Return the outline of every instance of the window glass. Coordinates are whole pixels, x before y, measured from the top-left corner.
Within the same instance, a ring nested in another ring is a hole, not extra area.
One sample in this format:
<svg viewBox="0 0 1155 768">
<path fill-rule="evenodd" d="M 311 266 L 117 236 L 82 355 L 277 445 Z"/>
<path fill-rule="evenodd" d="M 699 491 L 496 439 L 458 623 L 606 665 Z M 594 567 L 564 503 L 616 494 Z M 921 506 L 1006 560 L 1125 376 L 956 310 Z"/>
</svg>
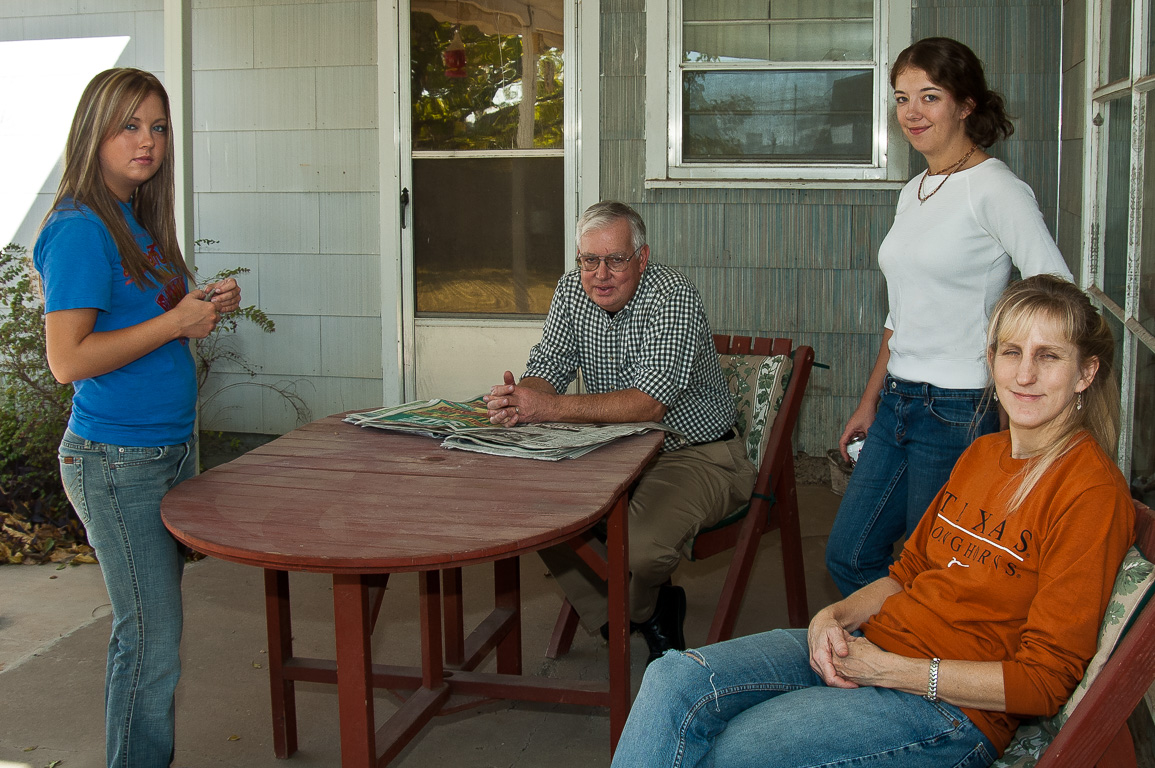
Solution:
<svg viewBox="0 0 1155 768">
<path fill-rule="evenodd" d="M 562 270 L 564 240 L 563 157 L 508 157 L 433 159 L 413 158 L 414 203 L 413 210 L 415 253 L 425 255 L 416 264 L 417 311 L 422 313 L 547 314 L 552 294 Z"/>
<path fill-rule="evenodd" d="M 438 21 L 430 13 L 416 12 L 411 14 L 412 133 L 414 150 L 476 150 L 522 148 L 561 148 L 563 119 L 562 52 L 560 37 L 542 29 L 526 35 L 496 32 L 514 25 L 495 10 L 482 26 Z M 531 83 L 521 76 L 528 60 L 535 74 Z M 560 19 L 561 3 L 556 10 Z M 532 99 L 525 98 L 528 89 Z"/>
<path fill-rule="evenodd" d="M 1143 65 L 1142 75 L 1146 75 L 1155 71 L 1155 14 L 1155 3 L 1151 0 L 1147 0 L 1147 11 L 1146 15 L 1148 26 L 1147 30 L 1146 59 Z"/>
<path fill-rule="evenodd" d="M 1100 49 L 1100 73 L 1101 84 L 1128 78 L 1130 74 L 1131 34 L 1132 19 L 1131 14 L 1131 0 L 1104 0 L 1102 24 L 1107 37 Z"/>
<path fill-rule="evenodd" d="M 558 278 L 565 267 L 566 245 L 563 136 L 563 5 L 561 0 L 540 0 L 514 5 L 498 0 L 451 4 L 435 0 L 412 0 L 411 9 L 412 188 L 411 205 L 416 312 L 422 314 L 545 315 Z"/>
<path fill-rule="evenodd" d="M 684 78 L 683 159 L 687 162 L 806 162 L 869 163 L 872 159 L 873 92 L 874 74 L 869 70 L 779 70 L 769 71 L 688 72 Z"/>
<path fill-rule="evenodd" d="M 1155 132 L 1149 122 L 1145 135 L 1145 178 L 1144 182 L 1142 247 L 1139 256 L 1139 299 L 1137 311 L 1137 320 L 1149 331 L 1155 334 Z M 1155 91 L 1146 94 L 1148 120 L 1155 112 Z"/>
<path fill-rule="evenodd" d="M 859 19 L 831 19 L 711 21 L 685 21 L 683 38 L 683 60 L 690 62 L 771 61 L 871 61 L 873 49 L 873 19 L 868 15 Z"/>
<path fill-rule="evenodd" d="M 1131 479 L 1133 492 L 1149 506 L 1155 507 L 1155 353 L 1139 340 L 1135 371 L 1136 389 L 1134 408 Z"/>
<path fill-rule="evenodd" d="M 1132 101 L 1129 93 L 1104 105 L 1106 148 L 1106 174 L 1103 182 L 1104 198 L 1102 250 L 1103 279 L 1102 290 L 1121 307 L 1125 307 L 1128 248 L 1131 125 Z"/>
<path fill-rule="evenodd" d="M 883 3 L 894 4 L 894 0 L 668 0 L 672 22 L 668 64 L 677 71 L 668 108 L 669 165 L 664 171 L 677 178 L 821 178 L 842 179 L 885 178 L 887 173 L 879 133 L 888 131 L 880 89 L 883 85 Z"/>
</svg>

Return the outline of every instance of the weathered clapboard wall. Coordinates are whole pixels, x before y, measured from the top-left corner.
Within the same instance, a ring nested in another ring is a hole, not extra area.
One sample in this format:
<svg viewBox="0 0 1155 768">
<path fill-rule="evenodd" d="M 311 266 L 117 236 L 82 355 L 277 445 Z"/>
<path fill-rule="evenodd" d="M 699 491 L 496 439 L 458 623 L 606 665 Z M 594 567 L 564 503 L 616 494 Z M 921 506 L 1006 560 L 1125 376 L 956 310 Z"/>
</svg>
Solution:
<svg viewBox="0 0 1155 768">
<path fill-rule="evenodd" d="M 648 222 L 654 257 L 684 270 L 701 289 L 715 332 L 789 336 L 816 349 L 816 360 L 831 367 L 814 370 L 800 420 L 796 447 L 816 456 L 835 446 L 845 421 L 856 405 L 878 349 L 886 307 L 885 285 L 877 266 L 876 252 L 892 220 L 897 191 L 782 189 L 646 189 L 644 185 L 644 136 L 646 0 L 604 0 L 602 35 L 602 195 L 635 204 Z M 984 62 L 990 84 L 1005 95 L 1016 125 L 1015 137 L 993 151 L 1033 187 L 1052 230 L 1057 217 L 1059 82 L 1063 11 L 1058 0 L 915 0 L 912 10 L 912 40 L 934 35 L 950 36 L 969 44 Z M 925 168 L 918 155 L 913 156 L 912 173 Z"/>
</svg>

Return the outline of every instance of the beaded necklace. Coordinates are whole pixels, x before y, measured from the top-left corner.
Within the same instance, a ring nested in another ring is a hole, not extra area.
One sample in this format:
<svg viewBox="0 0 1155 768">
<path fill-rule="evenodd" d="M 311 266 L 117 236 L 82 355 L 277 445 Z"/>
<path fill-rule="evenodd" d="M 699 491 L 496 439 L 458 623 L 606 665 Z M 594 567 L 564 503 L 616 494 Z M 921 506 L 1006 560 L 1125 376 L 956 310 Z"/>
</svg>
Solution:
<svg viewBox="0 0 1155 768">
<path fill-rule="evenodd" d="M 977 149 L 977 144 L 973 144 L 970 149 L 960 160 L 944 169 L 946 176 L 929 194 L 923 195 L 923 183 L 930 174 L 930 168 L 928 168 L 920 180 L 917 193 L 920 204 L 924 203 L 936 194 L 942 187 L 954 172 L 960 169 L 969 159 Z"/>
</svg>

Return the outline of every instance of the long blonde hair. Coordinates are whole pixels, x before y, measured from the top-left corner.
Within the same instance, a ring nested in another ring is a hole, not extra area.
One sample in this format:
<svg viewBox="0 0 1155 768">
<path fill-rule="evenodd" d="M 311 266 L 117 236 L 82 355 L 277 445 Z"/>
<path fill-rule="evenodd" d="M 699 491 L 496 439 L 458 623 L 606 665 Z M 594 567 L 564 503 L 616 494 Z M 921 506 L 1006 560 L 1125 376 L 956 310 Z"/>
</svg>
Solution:
<svg viewBox="0 0 1155 768">
<path fill-rule="evenodd" d="M 1108 456 L 1115 460 L 1120 427 L 1120 395 L 1114 372 L 1115 340 L 1106 319 L 1094 308 L 1086 294 L 1072 283 L 1052 275 L 1042 274 L 1016 282 L 1006 289 L 991 314 L 987 335 L 988 357 L 992 361 L 999 345 L 1040 318 L 1048 318 L 1056 322 L 1066 341 L 1075 347 L 1077 355 L 1076 363 L 1081 370 L 1093 359 L 1099 363 L 1090 385 L 1081 393 L 1083 408 L 1069 408 L 1066 414 L 1056 417 L 1063 419 L 1060 430 L 1051 444 L 1028 462 L 1019 485 L 1008 504 L 1010 512 L 1017 510 L 1055 461 L 1076 445 L 1082 432 L 1094 439 Z M 993 381 L 988 390 L 988 397 L 993 391 Z"/>
<path fill-rule="evenodd" d="M 99 217 L 109 230 L 126 272 L 138 286 L 161 285 L 172 277 L 155 264 L 151 264 L 134 238 L 116 199 L 103 180 L 99 155 L 102 144 L 123 129 L 147 95 L 156 94 L 163 103 L 165 116 L 171 126 L 169 101 L 164 87 L 153 74 L 135 68 L 113 68 L 97 74 L 86 87 L 79 101 L 66 144 L 62 178 L 50 212 L 84 204 Z M 165 158 L 156 173 L 136 190 L 132 198 L 132 207 L 135 217 L 153 239 L 174 273 L 193 278 L 182 256 L 176 230 L 174 210 L 174 175 L 170 134 Z"/>
</svg>

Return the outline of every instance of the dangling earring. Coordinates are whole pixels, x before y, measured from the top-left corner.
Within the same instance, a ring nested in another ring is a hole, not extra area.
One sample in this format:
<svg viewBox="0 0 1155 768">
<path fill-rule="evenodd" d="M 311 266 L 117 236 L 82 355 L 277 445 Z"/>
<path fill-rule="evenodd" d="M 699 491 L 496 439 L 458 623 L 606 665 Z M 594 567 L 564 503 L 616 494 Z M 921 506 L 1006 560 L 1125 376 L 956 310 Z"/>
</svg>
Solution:
<svg viewBox="0 0 1155 768">
<path fill-rule="evenodd" d="M 996 390 L 993 393 L 993 399 L 996 404 L 999 400 L 999 398 Z"/>
<path fill-rule="evenodd" d="M 1081 411 L 1083 407 L 1083 397 L 1082 392 L 1077 393 L 1077 397 L 1076 410 Z"/>
</svg>

